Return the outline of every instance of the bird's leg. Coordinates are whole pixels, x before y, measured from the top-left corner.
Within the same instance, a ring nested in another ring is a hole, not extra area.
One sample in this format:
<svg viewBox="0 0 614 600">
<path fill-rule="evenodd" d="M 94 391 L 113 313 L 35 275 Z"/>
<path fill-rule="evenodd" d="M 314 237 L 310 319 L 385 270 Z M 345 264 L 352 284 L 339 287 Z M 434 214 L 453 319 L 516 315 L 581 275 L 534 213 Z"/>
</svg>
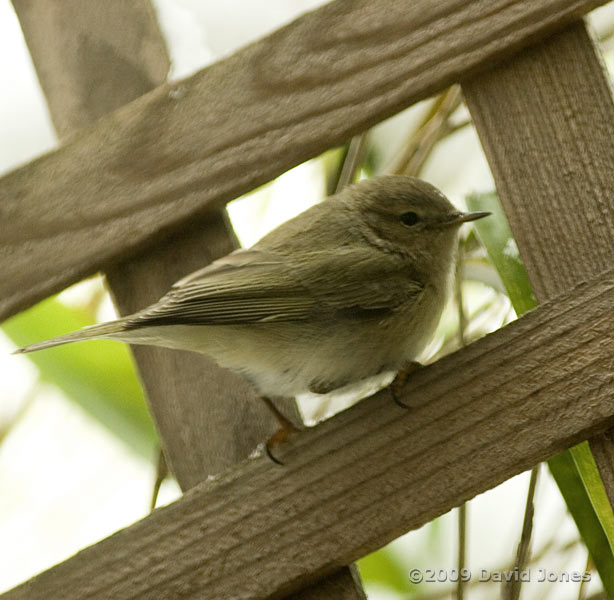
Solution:
<svg viewBox="0 0 614 600">
<path fill-rule="evenodd" d="M 282 465 L 284 464 L 272 454 L 272 449 L 278 446 L 288 439 L 289 436 L 300 431 L 292 422 L 283 415 L 275 405 L 270 398 L 263 396 L 261 398 L 267 407 L 272 413 L 278 421 L 280 428 L 274 435 L 269 438 L 265 444 L 266 453 L 271 460 L 277 464 Z"/>
<path fill-rule="evenodd" d="M 400 396 L 410 376 L 422 366 L 418 361 L 410 361 L 404 368 L 399 371 L 390 385 L 390 389 L 394 402 L 399 406 L 406 409 L 411 408 L 399 400 Z"/>
</svg>

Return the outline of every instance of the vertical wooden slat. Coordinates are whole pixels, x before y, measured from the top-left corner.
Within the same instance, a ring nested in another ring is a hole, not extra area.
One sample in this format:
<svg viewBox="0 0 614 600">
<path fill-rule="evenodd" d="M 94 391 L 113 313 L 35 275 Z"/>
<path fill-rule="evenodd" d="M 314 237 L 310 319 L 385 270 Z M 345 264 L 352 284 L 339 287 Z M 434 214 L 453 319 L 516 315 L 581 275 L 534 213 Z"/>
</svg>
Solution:
<svg viewBox="0 0 614 600">
<path fill-rule="evenodd" d="M 80 0 L 12 0 L 27 42 L 56 127 L 61 137 L 73 132 L 164 82 L 169 68 L 169 59 L 149 0 L 109 0 L 103 3 L 84 2 Z M 220 368 L 207 358 L 196 354 L 155 348 L 136 347 L 134 351 L 139 371 L 169 464 L 182 488 L 186 490 L 205 478 L 246 457 L 255 446 L 275 431 L 276 422 L 255 396 L 254 391 L 241 379 Z M 121 315 L 133 312 L 158 299 L 177 279 L 234 249 L 238 244 L 224 211 L 208 215 L 105 273 Z M 325 580 L 301 592 L 301 599 L 365 598 L 352 568 L 344 568 Z M 294 402 L 287 401 L 283 403 L 284 411 L 297 420 L 298 416 Z"/>
<path fill-rule="evenodd" d="M 13 4 L 37 72 L 58 135 L 62 137 L 90 124 L 98 118 L 141 96 L 166 80 L 170 64 L 165 45 L 160 33 L 152 6 L 146 0 L 95 2 L 62 1 L 13 0 Z"/>
<path fill-rule="evenodd" d="M 495 179 L 500 196 L 538 301 L 543 302 L 614 265 L 614 104 L 609 80 L 594 43 L 583 22 L 578 22 L 562 32 L 518 54 L 492 70 L 463 83 L 463 90 Z M 590 442 L 610 498 L 614 500 L 614 463 L 612 446 L 608 436 L 599 436 Z"/>
</svg>

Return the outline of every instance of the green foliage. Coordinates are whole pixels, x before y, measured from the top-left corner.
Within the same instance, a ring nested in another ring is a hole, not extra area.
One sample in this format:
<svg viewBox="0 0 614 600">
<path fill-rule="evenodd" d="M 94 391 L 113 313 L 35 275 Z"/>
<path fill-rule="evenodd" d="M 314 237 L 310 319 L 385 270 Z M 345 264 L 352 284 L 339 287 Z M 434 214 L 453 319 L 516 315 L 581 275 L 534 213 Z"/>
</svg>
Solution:
<svg viewBox="0 0 614 600">
<path fill-rule="evenodd" d="M 466 198 L 467 205 L 470 210 L 487 210 L 493 213 L 490 217 L 475 222 L 475 226 L 482 242 L 505 287 L 508 296 L 517 314 L 520 315 L 536 307 L 536 301 L 527 275 L 519 255 L 518 250 L 502 208 L 495 192 L 482 194 L 472 194 Z"/>
<path fill-rule="evenodd" d="M 614 551 L 612 544 L 614 537 L 614 520 L 611 507 L 588 443 L 585 442 L 549 460 L 548 464 L 551 472 L 586 544 L 609 597 L 614 597 Z"/>
<path fill-rule="evenodd" d="M 412 590 L 417 588 L 409 582 L 406 560 L 400 560 L 390 545 L 386 547 L 361 559 L 357 562 L 362 581 L 369 585 L 381 586 L 404 596 L 411 594 Z"/>
<path fill-rule="evenodd" d="M 121 343 L 102 341 L 89 341 L 85 343 L 71 344 L 25 355 L 37 366 L 42 381 L 52 383 L 61 389 L 67 397 L 99 421 L 135 451 L 153 461 L 157 436 L 144 400 L 143 392 L 128 348 Z M 67 307 L 54 298 L 49 298 L 30 309 L 13 317 L 4 323 L 2 328 L 6 335 L 18 346 L 49 338 L 92 324 L 92 316 L 85 311 Z"/>
</svg>

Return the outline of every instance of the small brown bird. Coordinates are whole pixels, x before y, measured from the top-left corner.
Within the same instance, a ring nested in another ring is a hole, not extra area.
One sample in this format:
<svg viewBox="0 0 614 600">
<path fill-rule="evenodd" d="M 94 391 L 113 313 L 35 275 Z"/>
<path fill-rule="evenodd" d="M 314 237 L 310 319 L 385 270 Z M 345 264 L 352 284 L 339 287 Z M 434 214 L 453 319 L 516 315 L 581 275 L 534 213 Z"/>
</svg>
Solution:
<svg viewBox="0 0 614 600">
<path fill-rule="evenodd" d="M 450 289 L 456 252 L 459 225 L 488 215 L 484 212 L 459 213 L 440 191 L 422 180 L 404 176 L 384 176 L 354 184 L 278 227 L 249 249 L 238 250 L 177 282 L 158 302 L 130 316 L 24 347 L 17 352 L 29 352 L 75 341 L 102 338 L 137 344 L 149 344 L 200 352 L 247 378 L 263 396 L 291 396 L 307 391 L 323 393 L 384 371 L 397 371 L 416 358 L 434 332 Z"/>
</svg>

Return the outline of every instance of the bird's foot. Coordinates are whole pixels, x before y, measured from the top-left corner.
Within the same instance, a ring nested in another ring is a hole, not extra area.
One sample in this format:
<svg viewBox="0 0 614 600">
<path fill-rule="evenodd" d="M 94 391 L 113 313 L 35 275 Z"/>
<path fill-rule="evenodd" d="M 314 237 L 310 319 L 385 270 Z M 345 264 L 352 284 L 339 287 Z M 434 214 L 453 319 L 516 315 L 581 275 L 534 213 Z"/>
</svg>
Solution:
<svg viewBox="0 0 614 600">
<path fill-rule="evenodd" d="M 288 419 L 283 415 L 275 405 L 270 398 L 262 396 L 262 400 L 275 417 L 281 428 L 265 442 L 265 450 L 267 455 L 271 461 L 279 465 L 283 465 L 284 463 L 275 457 L 272 450 L 283 443 L 292 435 L 301 431 L 298 427 L 297 427 Z"/>
<path fill-rule="evenodd" d="M 404 368 L 399 371 L 392 382 L 389 387 L 394 402 L 399 406 L 405 409 L 409 409 L 410 407 L 403 403 L 400 399 L 401 394 L 411 375 L 420 368 L 422 367 L 421 363 L 414 361 L 407 364 Z"/>
</svg>

